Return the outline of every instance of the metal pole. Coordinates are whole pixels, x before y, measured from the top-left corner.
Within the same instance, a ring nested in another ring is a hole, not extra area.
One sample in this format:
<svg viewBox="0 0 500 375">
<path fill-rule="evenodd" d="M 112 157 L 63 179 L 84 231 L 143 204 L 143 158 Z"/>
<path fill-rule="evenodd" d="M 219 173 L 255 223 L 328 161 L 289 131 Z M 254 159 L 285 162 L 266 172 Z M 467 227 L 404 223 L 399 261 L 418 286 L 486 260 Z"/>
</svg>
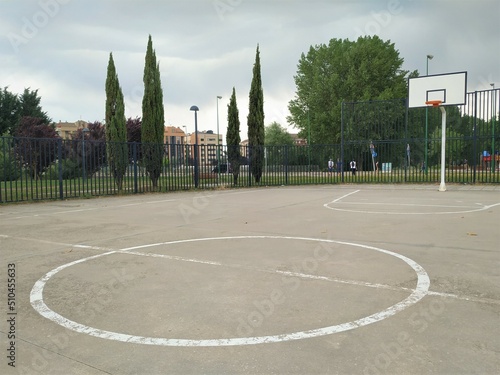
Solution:
<svg viewBox="0 0 500 375">
<path fill-rule="evenodd" d="M 198 139 L 197 118 L 197 112 L 199 109 L 198 107 L 193 105 L 194 106 L 191 106 L 190 110 L 195 112 L 195 146 L 194 151 L 195 155 L 194 156 L 194 164 L 195 162 L 194 169 L 194 178 L 195 188 L 198 188 L 199 180 L 198 149 Z"/>
<path fill-rule="evenodd" d="M 425 119 L 425 139 L 424 160 L 424 167 L 425 165 L 424 171 L 427 175 L 428 165 L 428 109 L 426 106 Z M 429 60 L 433 58 L 433 55 L 427 55 L 426 58 L 426 75 L 428 75 L 428 70 Z"/>
<path fill-rule="evenodd" d="M 441 181 L 439 189 L 439 191 L 443 192 L 446 191 L 445 178 L 445 163 L 446 159 L 445 155 L 446 147 L 445 149 L 446 143 L 446 111 L 444 107 L 440 105 L 440 109 L 442 114 L 442 137 L 441 158 Z"/>
<path fill-rule="evenodd" d="M 493 83 L 489 85 L 491 85 L 493 89 L 492 94 L 492 115 L 491 119 L 492 125 L 492 159 L 490 163 L 491 163 L 491 172 L 495 172 L 496 166 L 495 142 L 495 131 L 496 109 L 496 99 L 495 84 Z"/>
<path fill-rule="evenodd" d="M 217 170 L 218 176 L 219 176 L 221 172 L 220 167 L 220 154 L 219 135 L 219 109 L 218 105 L 219 99 L 223 98 L 221 96 L 217 96 L 216 100 L 217 110 Z"/>
<path fill-rule="evenodd" d="M 198 138 L 197 119 L 197 111 L 195 111 L 195 187 L 198 188 L 199 182 L 199 167 L 198 142 Z"/>
<path fill-rule="evenodd" d="M 342 102 L 341 105 L 341 154 L 340 158 L 341 166 L 341 181 L 344 182 L 344 102 Z"/>
<path fill-rule="evenodd" d="M 82 131 L 82 158 L 83 178 L 83 183 L 84 187 L 86 183 L 86 162 L 85 143 L 85 133 L 89 131 L 88 128 L 83 128 Z"/>
<path fill-rule="evenodd" d="M 308 107 L 308 170 L 310 173 L 311 169 L 311 131 L 310 114 L 310 110 Z"/>
</svg>

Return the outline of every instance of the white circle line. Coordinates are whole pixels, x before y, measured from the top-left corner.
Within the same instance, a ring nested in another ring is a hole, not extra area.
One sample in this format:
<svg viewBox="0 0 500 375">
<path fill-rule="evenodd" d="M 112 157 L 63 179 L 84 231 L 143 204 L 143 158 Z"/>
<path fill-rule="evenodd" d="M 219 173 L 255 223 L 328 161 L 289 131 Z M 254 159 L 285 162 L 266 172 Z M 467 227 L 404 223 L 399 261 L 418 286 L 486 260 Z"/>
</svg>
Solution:
<svg viewBox="0 0 500 375">
<path fill-rule="evenodd" d="M 348 209 L 344 209 L 335 207 L 331 207 L 330 204 L 337 203 L 334 201 L 327 203 L 323 206 L 328 209 L 333 210 L 345 212 L 357 213 L 368 214 L 377 214 L 381 215 L 385 214 L 390 215 L 434 215 L 453 214 L 457 214 L 470 213 L 484 211 L 496 206 L 500 205 L 500 203 L 495 204 L 491 205 L 487 205 L 476 209 L 457 211 L 428 212 L 400 212 L 378 211 L 371 211 Z M 347 202 L 341 202 L 344 204 L 350 204 Z"/>
<path fill-rule="evenodd" d="M 323 336 L 359 328 L 382 320 L 394 315 L 421 300 L 428 292 L 430 285 L 430 280 L 425 270 L 416 262 L 402 255 L 387 250 L 365 245 L 333 240 L 283 236 L 239 236 L 235 237 L 220 237 L 193 239 L 189 240 L 164 242 L 149 246 L 155 246 L 176 243 L 199 241 L 237 239 L 281 239 L 304 240 L 339 244 L 358 247 L 373 250 L 393 256 L 408 264 L 417 274 L 417 286 L 408 297 L 392 306 L 363 318 L 349 322 L 321 328 L 285 334 L 253 337 L 245 337 L 214 339 L 173 339 L 157 337 L 149 337 L 126 334 L 98 329 L 78 323 L 66 318 L 50 309 L 43 300 L 43 292 L 45 285 L 49 279 L 62 270 L 76 264 L 107 255 L 118 253 L 113 251 L 81 259 L 58 267 L 50 271 L 35 283 L 30 294 L 30 303 L 36 311 L 46 318 L 64 327 L 79 333 L 85 333 L 91 336 L 111 340 L 146 345 L 196 347 L 251 345 L 269 343 L 273 343 L 304 339 Z M 139 246 L 127 249 L 145 248 L 144 246 Z"/>
</svg>

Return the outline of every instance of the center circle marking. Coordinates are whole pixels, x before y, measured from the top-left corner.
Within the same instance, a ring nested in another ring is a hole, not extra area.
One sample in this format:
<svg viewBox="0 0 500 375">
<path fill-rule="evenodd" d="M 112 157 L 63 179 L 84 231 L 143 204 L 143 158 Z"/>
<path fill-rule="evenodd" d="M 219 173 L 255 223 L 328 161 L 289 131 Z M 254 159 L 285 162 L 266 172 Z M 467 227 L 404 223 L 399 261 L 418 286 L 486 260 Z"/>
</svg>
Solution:
<svg viewBox="0 0 500 375">
<path fill-rule="evenodd" d="M 147 345 L 186 347 L 206 347 L 251 345 L 282 342 L 318 337 L 348 331 L 381 321 L 396 314 L 421 300 L 428 292 L 430 285 L 430 280 L 424 268 L 411 259 L 397 253 L 367 245 L 324 239 L 301 237 L 277 236 L 233 236 L 231 237 L 220 237 L 179 240 L 139 246 L 115 251 L 111 251 L 77 260 L 58 267 L 48 272 L 34 284 L 30 294 L 30 303 L 37 312 L 46 318 L 64 327 L 73 331 L 104 339 Z M 233 239 L 279 239 L 303 241 L 312 241 L 337 244 L 362 248 L 393 256 L 401 260 L 411 267 L 417 275 L 417 285 L 410 295 L 403 300 L 377 313 L 352 321 L 336 325 L 303 331 L 276 335 L 249 337 L 223 338 L 215 339 L 183 339 L 139 336 L 126 334 L 98 329 L 69 320 L 48 307 L 43 300 L 43 292 L 45 285 L 49 279 L 62 270 L 71 266 L 104 256 L 148 247 L 202 241 L 232 240 Z"/>
</svg>

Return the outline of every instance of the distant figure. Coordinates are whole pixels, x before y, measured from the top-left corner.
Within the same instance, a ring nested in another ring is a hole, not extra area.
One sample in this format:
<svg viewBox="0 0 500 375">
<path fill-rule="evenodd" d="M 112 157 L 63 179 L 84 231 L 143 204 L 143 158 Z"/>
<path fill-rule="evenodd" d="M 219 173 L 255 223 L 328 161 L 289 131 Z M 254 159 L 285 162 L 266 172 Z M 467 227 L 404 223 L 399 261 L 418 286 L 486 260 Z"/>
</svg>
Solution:
<svg viewBox="0 0 500 375">
<path fill-rule="evenodd" d="M 422 162 L 422 164 L 421 171 L 424 172 L 426 171 L 426 166 L 425 162 Z"/>
<path fill-rule="evenodd" d="M 356 174 L 356 161 L 354 160 L 353 159 L 350 163 L 350 168 L 353 176 L 357 175 Z"/>
<path fill-rule="evenodd" d="M 375 164 L 376 169 L 375 170 L 377 173 L 379 169 L 379 164 L 378 160 Z"/>
<path fill-rule="evenodd" d="M 331 174 L 333 172 L 334 164 L 333 160 L 330 158 L 328 162 L 328 170 Z"/>
<path fill-rule="evenodd" d="M 337 159 L 337 172 L 339 175 L 342 171 L 343 167 L 342 161 L 341 163 L 340 159 Z"/>
</svg>

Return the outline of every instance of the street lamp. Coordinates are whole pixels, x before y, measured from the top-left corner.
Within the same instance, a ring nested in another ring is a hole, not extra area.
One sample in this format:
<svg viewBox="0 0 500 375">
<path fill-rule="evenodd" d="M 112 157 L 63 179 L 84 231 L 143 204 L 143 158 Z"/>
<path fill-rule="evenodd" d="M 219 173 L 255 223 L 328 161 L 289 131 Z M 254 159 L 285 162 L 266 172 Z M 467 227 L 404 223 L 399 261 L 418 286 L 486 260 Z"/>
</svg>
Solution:
<svg viewBox="0 0 500 375">
<path fill-rule="evenodd" d="M 87 128 L 83 128 L 82 131 L 82 159 L 83 179 L 83 183 L 85 187 L 86 181 L 86 163 L 85 144 L 85 136 L 89 131 L 89 129 Z"/>
<path fill-rule="evenodd" d="M 424 160 L 424 172 L 427 173 L 428 163 L 428 109 L 426 106 L 425 119 L 425 139 Z M 426 75 L 430 74 L 429 73 L 429 60 L 432 60 L 434 56 L 432 55 L 427 55 L 426 58 Z"/>
<path fill-rule="evenodd" d="M 199 178 L 198 147 L 198 139 L 197 118 L 197 111 L 199 111 L 199 109 L 196 105 L 192 105 L 190 109 L 192 111 L 194 111 L 195 115 L 195 139 L 194 160 L 194 164 L 195 162 L 194 169 L 194 178 L 195 188 L 198 188 Z"/>
<path fill-rule="evenodd" d="M 222 96 L 217 96 L 216 100 L 217 112 L 217 172 L 219 176 L 221 172 L 220 169 L 220 155 L 219 136 L 219 106 L 218 108 L 219 99 L 222 99 Z"/>
</svg>

